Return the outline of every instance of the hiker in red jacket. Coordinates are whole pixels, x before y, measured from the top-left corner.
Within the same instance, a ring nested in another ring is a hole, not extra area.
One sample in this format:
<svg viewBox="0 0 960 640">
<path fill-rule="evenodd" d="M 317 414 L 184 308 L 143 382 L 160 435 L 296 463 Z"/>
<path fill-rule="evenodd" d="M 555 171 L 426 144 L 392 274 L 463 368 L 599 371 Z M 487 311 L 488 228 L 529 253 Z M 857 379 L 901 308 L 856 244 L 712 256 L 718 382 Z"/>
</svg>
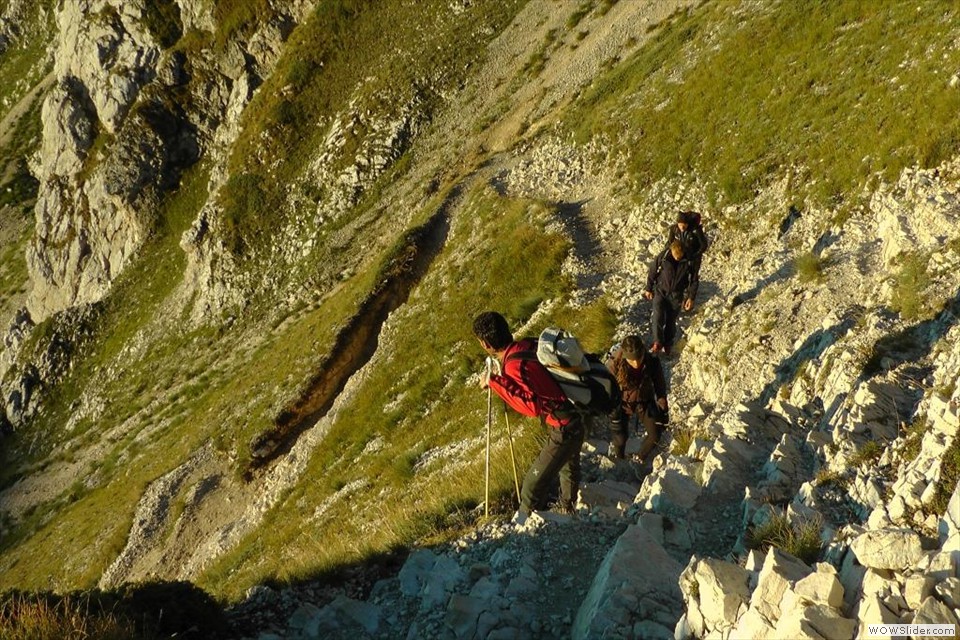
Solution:
<svg viewBox="0 0 960 640">
<path fill-rule="evenodd" d="M 489 387 L 511 407 L 522 415 L 541 418 L 548 428 L 548 438 L 539 455 L 525 475 L 521 489 L 520 512 L 528 516 L 532 511 L 546 509 L 549 488 L 559 475 L 560 501 L 556 508 L 560 512 L 572 513 L 577 502 L 580 478 L 580 453 L 584 437 L 583 423 L 579 415 L 569 409 L 569 404 L 562 390 L 543 365 L 534 358 L 515 357 L 519 352 L 536 351 L 537 343 L 533 338 L 515 341 L 504 317 L 496 312 L 488 311 L 480 314 L 474 320 L 473 331 L 485 351 L 501 363 L 502 372 L 481 381 L 481 388 Z"/>
</svg>

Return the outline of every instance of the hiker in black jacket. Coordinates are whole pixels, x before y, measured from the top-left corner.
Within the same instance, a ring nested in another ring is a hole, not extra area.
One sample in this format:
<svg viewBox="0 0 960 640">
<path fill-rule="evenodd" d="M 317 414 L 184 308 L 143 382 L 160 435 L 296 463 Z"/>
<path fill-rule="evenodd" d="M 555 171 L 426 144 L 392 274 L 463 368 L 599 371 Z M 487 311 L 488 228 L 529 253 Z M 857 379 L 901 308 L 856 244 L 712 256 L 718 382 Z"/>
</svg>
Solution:
<svg viewBox="0 0 960 640">
<path fill-rule="evenodd" d="M 645 351 L 642 339 L 634 334 L 625 338 L 605 364 L 617 380 L 622 392 L 622 403 L 610 414 L 611 454 L 618 459 L 625 458 L 625 447 L 629 432 L 638 430 L 639 423 L 643 425 L 645 436 L 638 454 L 640 461 L 644 460 L 655 447 L 668 420 L 667 415 L 668 410 L 666 384 L 661 364 L 658 358 Z"/>
<path fill-rule="evenodd" d="M 695 273 L 699 274 L 703 255 L 709 245 L 709 241 L 702 227 L 700 214 L 693 211 L 681 211 L 678 215 L 677 221 L 670 229 L 664 252 L 666 252 L 674 241 L 679 241 L 682 245 L 684 257 L 689 260 Z"/>
<path fill-rule="evenodd" d="M 670 246 L 669 250 L 656 258 L 650 266 L 644 297 L 653 300 L 653 309 L 651 318 L 653 342 L 650 351 L 654 353 L 662 352 L 668 356 L 673 343 L 676 331 L 676 323 L 681 309 L 687 311 L 692 309 L 699 283 L 698 276 L 690 261 L 685 259 L 682 244 L 676 239 Z"/>
</svg>

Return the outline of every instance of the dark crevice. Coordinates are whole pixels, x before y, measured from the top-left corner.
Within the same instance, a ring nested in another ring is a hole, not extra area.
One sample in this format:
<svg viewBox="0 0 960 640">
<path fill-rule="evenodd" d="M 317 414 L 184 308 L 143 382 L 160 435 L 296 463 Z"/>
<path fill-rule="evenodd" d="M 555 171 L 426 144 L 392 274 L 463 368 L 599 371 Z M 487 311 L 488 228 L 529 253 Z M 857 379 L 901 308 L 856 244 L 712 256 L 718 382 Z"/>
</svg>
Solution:
<svg viewBox="0 0 960 640">
<path fill-rule="evenodd" d="M 428 222 L 408 233 L 404 241 L 389 262 L 378 284 L 363 303 L 357 313 L 340 332 L 330 353 L 308 385 L 306 393 L 286 408 L 276 419 L 273 430 L 258 436 L 250 445 L 253 458 L 245 477 L 250 480 L 256 472 L 289 453 L 301 435 L 314 426 L 330 409 L 352 375 L 364 366 L 376 352 L 382 327 L 389 315 L 407 301 L 409 294 L 427 272 L 430 266 L 445 244 L 449 230 L 449 208 L 461 191 L 458 187 L 453 190 L 438 211 Z"/>
</svg>

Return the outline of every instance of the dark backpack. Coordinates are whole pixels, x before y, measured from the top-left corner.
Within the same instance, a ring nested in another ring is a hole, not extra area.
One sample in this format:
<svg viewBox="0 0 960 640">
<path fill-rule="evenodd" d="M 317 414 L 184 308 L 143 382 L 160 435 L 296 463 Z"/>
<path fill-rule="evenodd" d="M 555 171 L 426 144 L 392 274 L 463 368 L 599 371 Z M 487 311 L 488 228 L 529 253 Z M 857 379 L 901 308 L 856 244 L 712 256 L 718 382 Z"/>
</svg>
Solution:
<svg viewBox="0 0 960 640">
<path fill-rule="evenodd" d="M 577 410 L 592 415 L 606 415 L 619 406 L 621 401 L 621 391 L 615 378 L 597 354 L 585 353 L 576 338 L 564 330 L 549 326 L 540 335 L 537 341 L 537 352 L 521 352 L 512 357 L 538 360 L 543 365 L 560 387 L 573 407 Z"/>
</svg>

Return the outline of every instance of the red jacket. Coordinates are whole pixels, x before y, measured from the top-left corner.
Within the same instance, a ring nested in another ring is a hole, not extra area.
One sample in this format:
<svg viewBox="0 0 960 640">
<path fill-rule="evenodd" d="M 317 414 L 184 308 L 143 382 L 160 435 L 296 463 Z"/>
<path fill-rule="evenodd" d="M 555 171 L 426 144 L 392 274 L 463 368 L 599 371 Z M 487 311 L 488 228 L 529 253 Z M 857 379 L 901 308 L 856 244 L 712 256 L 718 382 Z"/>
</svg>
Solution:
<svg viewBox="0 0 960 640">
<path fill-rule="evenodd" d="M 504 354 L 502 375 L 491 374 L 489 385 L 508 405 L 522 415 L 533 417 L 543 417 L 548 425 L 557 428 L 564 426 L 569 422 L 570 418 L 558 418 L 553 415 L 556 409 L 566 405 L 567 399 L 560 387 L 546 369 L 535 357 L 531 358 L 510 357 L 521 352 L 536 352 L 537 341 L 532 339 L 525 339 L 513 343 L 507 347 Z"/>
</svg>

